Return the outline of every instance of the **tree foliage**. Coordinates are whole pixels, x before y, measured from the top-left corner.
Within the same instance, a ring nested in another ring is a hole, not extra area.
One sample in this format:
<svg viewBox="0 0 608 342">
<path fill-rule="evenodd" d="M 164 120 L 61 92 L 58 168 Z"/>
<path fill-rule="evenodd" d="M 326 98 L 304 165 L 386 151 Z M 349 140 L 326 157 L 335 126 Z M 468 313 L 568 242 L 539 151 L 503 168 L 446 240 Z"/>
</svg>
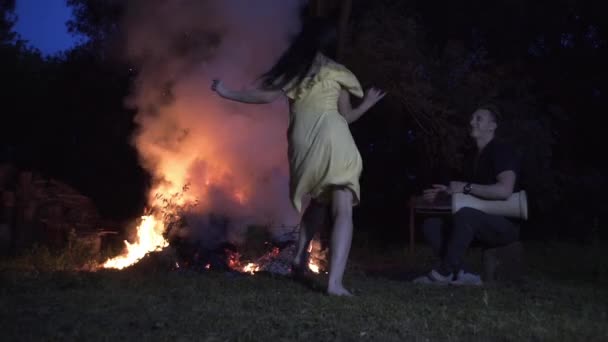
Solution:
<svg viewBox="0 0 608 342">
<path fill-rule="evenodd" d="M 123 218 L 131 217 L 141 211 L 144 200 L 146 178 L 142 169 L 138 166 L 136 153 L 129 143 L 134 128 L 133 117 L 134 113 L 125 107 L 124 102 L 130 87 L 131 71 L 127 65 L 113 55 L 111 49 L 115 46 L 107 45 L 106 28 L 114 26 L 119 17 L 97 15 L 95 4 L 105 9 L 106 1 L 68 1 L 72 4 L 81 3 L 72 24 L 76 33 L 86 33 L 90 38 L 87 43 L 55 56 L 45 57 L 31 48 L 12 32 L 12 18 L 10 11 L 14 6 L 13 2 L 1 2 L 4 21 L 0 23 L 0 68 L 4 86 L 3 121 L 0 125 L 0 162 L 10 161 L 22 169 L 32 170 L 66 181 L 94 199 L 103 213 L 108 217 Z M 117 195 L 119 188 L 123 195 Z"/>
<path fill-rule="evenodd" d="M 522 173 L 520 179 L 530 195 L 533 213 L 538 220 L 554 217 L 565 207 L 572 209 L 572 189 L 581 188 L 581 173 L 574 172 L 573 165 L 587 165 L 585 193 L 590 197 L 577 209 L 591 218 L 602 215 L 599 209 L 605 201 L 595 189 L 606 185 L 597 176 L 598 158 L 587 159 L 581 147 L 594 138 L 581 135 L 575 129 L 579 118 L 598 123 L 603 106 L 593 95 L 603 91 L 599 75 L 606 79 L 601 57 L 606 55 L 604 27 L 592 8 L 575 1 L 563 1 L 565 6 L 534 3 L 523 1 L 492 3 L 472 0 L 448 4 L 436 1 L 409 1 L 380 0 L 372 2 L 356 1 L 347 62 L 365 82 L 385 88 L 389 94 L 380 110 L 385 114 L 372 119 L 381 121 L 385 129 L 371 134 L 382 134 L 386 146 L 399 147 L 373 153 L 384 153 L 386 162 L 390 161 L 399 171 L 390 178 L 399 181 L 414 180 L 410 188 L 419 189 L 439 180 L 447 181 L 449 173 L 453 178 L 463 166 L 464 155 L 471 147 L 471 141 L 467 139 L 469 115 L 482 103 L 493 102 L 501 106 L 505 119 L 500 128 L 499 137 L 514 144 L 522 156 Z M 366 179 L 366 186 L 373 189 L 386 185 L 372 177 Z M 395 163 L 394 154 L 401 154 L 402 163 Z M 365 131 L 373 130 L 369 118 Z M 359 127 L 358 137 L 367 134 Z M 586 132 L 594 132 L 594 127 L 585 127 Z M 379 159 L 368 155 L 366 159 Z"/>
<path fill-rule="evenodd" d="M 85 48 L 105 54 L 109 52 L 115 52 L 120 46 L 121 40 L 120 28 L 121 20 L 128 2 L 121 0 L 66 0 L 67 4 L 72 8 L 73 14 L 73 18 L 68 21 L 67 25 L 69 32 L 85 36 L 88 39 Z"/>
<path fill-rule="evenodd" d="M 15 34 L 12 30 L 15 20 L 13 12 L 15 7 L 15 0 L 0 0 L 0 42 L 4 44 L 13 40 L 15 35 Z"/>
</svg>

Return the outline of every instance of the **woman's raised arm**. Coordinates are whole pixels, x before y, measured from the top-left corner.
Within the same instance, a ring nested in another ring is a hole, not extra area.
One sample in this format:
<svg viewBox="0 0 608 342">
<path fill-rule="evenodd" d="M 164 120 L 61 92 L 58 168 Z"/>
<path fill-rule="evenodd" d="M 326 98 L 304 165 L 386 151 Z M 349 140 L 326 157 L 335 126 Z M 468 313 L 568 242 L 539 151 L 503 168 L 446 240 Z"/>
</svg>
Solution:
<svg viewBox="0 0 608 342">
<path fill-rule="evenodd" d="M 280 90 L 270 90 L 252 89 L 239 91 L 235 91 L 227 89 L 220 80 L 213 80 L 212 84 L 211 89 L 217 93 L 222 97 L 231 100 L 245 103 L 256 104 L 263 104 L 270 103 L 274 101 L 284 93 Z"/>
</svg>

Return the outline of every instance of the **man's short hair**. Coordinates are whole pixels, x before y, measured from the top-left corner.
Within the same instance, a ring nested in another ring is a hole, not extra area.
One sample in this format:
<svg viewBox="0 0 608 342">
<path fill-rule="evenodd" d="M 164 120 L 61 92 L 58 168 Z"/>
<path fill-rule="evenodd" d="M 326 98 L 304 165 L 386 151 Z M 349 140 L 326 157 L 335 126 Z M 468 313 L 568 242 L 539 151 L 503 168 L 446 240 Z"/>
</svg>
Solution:
<svg viewBox="0 0 608 342">
<path fill-rule="evenodd" d="M 502 114 L 498 106 L 494 104 L 490 103 L 488 103 L 478 106 L 478 110 L 487 110 L 491 115 L 495 122 L 498 124 L 502 121 Z"/>
</svg>

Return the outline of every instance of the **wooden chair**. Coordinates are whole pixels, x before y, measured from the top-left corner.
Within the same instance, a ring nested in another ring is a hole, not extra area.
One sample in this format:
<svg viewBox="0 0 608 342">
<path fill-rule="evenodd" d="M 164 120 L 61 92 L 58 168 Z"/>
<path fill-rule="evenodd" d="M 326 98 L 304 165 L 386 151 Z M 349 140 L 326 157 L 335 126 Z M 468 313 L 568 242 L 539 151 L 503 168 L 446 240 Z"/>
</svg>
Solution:
<svg viewBox="0 0 608 342">
<path fill-rule="evenodd" d="M 451 211 L 452 207 L 449 198 L 439 198 L 434 202 L 428 202 L 423 199 L 422 196 L 411 196 L 408 203 L 409 211 L 409 248 L 408 253 L 410 257 L 414 257 L 415 245 L 415 235 L 416 215 L 422 214 L 431 216 L 436 215 L 451 215 Z"/>
</svg>

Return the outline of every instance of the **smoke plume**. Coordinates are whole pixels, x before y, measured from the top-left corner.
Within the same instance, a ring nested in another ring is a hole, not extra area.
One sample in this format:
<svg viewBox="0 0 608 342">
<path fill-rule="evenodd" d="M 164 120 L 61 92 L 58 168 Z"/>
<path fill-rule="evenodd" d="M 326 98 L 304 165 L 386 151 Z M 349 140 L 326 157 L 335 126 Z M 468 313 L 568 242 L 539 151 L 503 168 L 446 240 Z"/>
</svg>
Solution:
<svg viewBox="0 0 608 342">
<path fill-rule="evenodd" d="M 288 175 L 286 138 L 288 111 L 286 99 L 267 105 L 247 105 L 221 99 L 209 89 L 212 79 L 219 78 L 230 88 L 238 89 L 251 87 L 258 76 L 269 68 L 287 46 L 289 39 L 298 29 L 297 13 L 302 0 L 130 0 L 124 20 L 128 57 L 134 64 L 137 74 L 129 104 L 137 109 L 136 121 L 139 128 L 133 139 L 143 165 L 153 176 L 154 184 L 149 201 L 151 206 L 158 206 L 158 196 L 169 197 L 189 185 L 182 198 L 199 202 L 188 216 L 189 235 L 202 241 L 219 239 L 211 217 L 221 217 L 227 220 L 228 240 L 239 243 L 244 229 L 250 225 L 271 226 L 276 237 L 286 232 L 276 227 L 297 225 L 299 218 L 288 199 Z"/>
</svg>

